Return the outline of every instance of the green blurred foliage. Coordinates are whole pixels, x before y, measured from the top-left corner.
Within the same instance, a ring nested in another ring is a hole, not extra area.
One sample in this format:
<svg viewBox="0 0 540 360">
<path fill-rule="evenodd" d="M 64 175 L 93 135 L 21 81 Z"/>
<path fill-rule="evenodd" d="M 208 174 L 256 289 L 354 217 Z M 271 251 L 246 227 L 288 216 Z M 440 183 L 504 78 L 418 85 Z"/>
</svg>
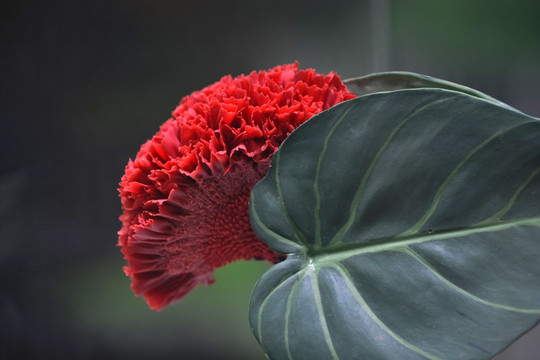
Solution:
<svg viewBox="0 0 540 360">
<path fill-rule="evenodd" d="M 122 263 L 118 258 L 110 261 L 85 264 L 72 269 L 70 275 L 59 286 L 59 291 L 66 295 L 63 301 L 65 307 L 66 315 L 89 333 L 98 334 L 104 347 L 111 348 L 112 352 L 122 353 L 126 347 L 147 354 L 164 357 L 170 354 L 177 354 L 179 359 L 187 351 L 191 358 L 211 358 L 217 354 L 224 359 L 248 358 L 252 359 L 265 358 L 249 327 L 247 310 L 251 291 L 259 277 L 271 266 L 267 263 L 258 261 L 239 261 L 215 271 L 216 284 L 209 286 L 199 286 L 180 301 L 173 304 L 158 312 L 151 310 L 141 298 L 136 298 L 129 288 L 129 280 L 120 270 Z M 194 349 L 199 349 L 198 353 L 193 353 Z"/>
<path fill-rule="evenodd" d="M 448 63 L 455 58 L 466 57 L 468 67 L 503 67 L 525 57 L 540 58 L 540 22 L 538 18 L 540 11 L 540 2 L 525 0 L 506 1 L 502 0 L 446 1 L 415 0 L 411 1 L 394 1 L 392 10 L 394 33 L 394 42 L 399 46 L 416 46 L 423 57 L 445 57 Z"/>
</svg>

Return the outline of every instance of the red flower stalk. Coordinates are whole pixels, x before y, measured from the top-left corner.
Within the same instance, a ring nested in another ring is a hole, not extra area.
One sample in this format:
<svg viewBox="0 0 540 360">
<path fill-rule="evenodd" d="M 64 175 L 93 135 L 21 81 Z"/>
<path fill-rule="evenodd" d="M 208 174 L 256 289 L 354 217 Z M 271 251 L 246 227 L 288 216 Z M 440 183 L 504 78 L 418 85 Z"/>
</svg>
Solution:
<svg viewBox="0 0 540 360">
<path fill-rule="evenodd" d="M 132 289 L 138 295 L 142 294 L 152 309 L 159 310 L 172 301 L 179 299 L 200 283 L 208 285 L 214 282 L 213 269 L 239 259 L 263 259 L 276 264 L 283 256 L 275 253 L 256 237 L 250 226 L 248 206 L 250 190 L 266 173 L 272 156 L 282 142 L 294 129 L 314 115 L 340 102 L 354 98 L 336 74 L 321 75 L 312 70 L 298 70 L 298 63 L 235 77 L 227 76 L 211 86 L 183 98 L 170 119 L 163 124 L 157 134 L 142 146 L 134 161 L 129 161 L 119 188 L 124 213 L 120 216 L 123 226 L 119 233 L 119 244 L 128 262 L 124 272 L 132 278 Z"/>
</svg>

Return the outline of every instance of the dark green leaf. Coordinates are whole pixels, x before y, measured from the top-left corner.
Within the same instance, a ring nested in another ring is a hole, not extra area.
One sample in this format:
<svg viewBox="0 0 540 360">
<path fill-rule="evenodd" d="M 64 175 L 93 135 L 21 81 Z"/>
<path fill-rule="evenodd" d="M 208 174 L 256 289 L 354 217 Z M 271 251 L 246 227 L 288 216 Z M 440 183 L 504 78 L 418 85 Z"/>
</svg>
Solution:
<svg viewBox="0 0 540 360">
<path fill-rule="evenodd" d="M 253 293 L 250 306 L 250 321 L 255 334 L 270 359 L 490 359 L 538 322 L 540 312 L 540 121 L 516 111 L 459 92 L 436 89 L 411 89 L 367 95 L 338 105 L 312 119 L 293 132 L 274 156 L 269 174 L 253 189 L 250 206 L 252 225 L 259 237 L 277 251 L 289 254 L 287 260 L 271 268 L 260 280 Z"/>
</svg>

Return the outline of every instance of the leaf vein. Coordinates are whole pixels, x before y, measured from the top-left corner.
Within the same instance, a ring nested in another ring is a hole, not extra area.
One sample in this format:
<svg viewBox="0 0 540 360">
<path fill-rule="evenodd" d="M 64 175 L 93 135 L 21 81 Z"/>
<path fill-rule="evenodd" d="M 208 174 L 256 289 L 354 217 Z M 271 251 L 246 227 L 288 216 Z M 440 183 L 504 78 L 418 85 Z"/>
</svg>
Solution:
<svg viewBox="0 0 540 360">
<path fill-rule="evenodd" d="M 252 196 L 250 203 L 252 218 L 255 222 L 267 235 L 280 242 L 296 248 L 296 249 L 303 250 L 302 246 L 276 233 L 263 223 L 259 216 L 254 203 L 253 197 Z"/>
<path fill-rule="evenodd" d="M 356 215 L 357 207 L 368 181 L 374 169 L 382 155 L 388 147 L 395 136 L 398 132 L 408 121 L 427 109 L 440 103 L 448 101 L 456 97 L 457 96 L 449 97 L 430 102 L 416 109 L 403 119 L 392 131 L 388 136 L 368 167 L 356 191 L 350 206 L 349 211 L 350 214 L 346 222 L 338 231 L 328 245 L 329 246 L 340 242 L 345 233 L 350 229 L 354 222 Z"/>
<path fill-rule="evenodd" d="M 505 206 L 500 210 L 489 218 L 476 225 L 482 225 L 501 220 L 504 215 L 512 208 L 517 198 L 521 193 L 530 183 L 533 179 L 540 171 L 540 166 L 532 173 L 516 191 Z"/>
<path fill-rule="evenodd" d="M 285 284 L 289 282 L 286 280 L 292 279 L 292 276 L 297 276 L 292 286 L 294 287 L 299 280 L 300 274 L 304 271 L 302 270 L 293 274 L 292 274 L 290 278 L 285 280 L 280 283 L 273 289 L 268 294 L 264 299 L 259 308 L 257 315 L 257 333 L 259 341 L 266 353 L 265 347 L 263 343 L 262 328 L 262 314 L 266 305 L 269 299 Z"/>
<path fill-rule="evenodd" d="M 423 265 L 430 270 L 433 274 L 435 276 L 445 284 L 461 294 L 471 299 L 476 302 L 492 307 L 509 311 L 514 312 L 529 314 L 540 314 L 540 309 L 525 309 L 514 307 L 492 302 L 481 298 L 476 296 L 459 286 L 452 282 L 437 271 L 433 265 L 428 261 L 416 252 L 410 248 L 408 247 L 402 249 L 396 250 L 404 253 L 412 257 Z"/>
<path fill-rule="evenodd" d="M 333 344 L 329 331 L 325 316 L 324 315 L 324 309 L 322 303 L 320 291 L 317 277 L 318 273 L 316 269 L 315 271 L 309 273 L 310 278 L 312 287 L 312 290 L 318 313 L 320 322 L 322 327 L 325 340 L 331 354 L 333 360 L 339 360 L 339 358 Z"/>
<path fill-rule="evenodd" d="M 278 202 L 281 210 L 287 221 L 292 228 L 298 241 L 306 247 L 308 247 L 305 237 L 298 227 L 294 222 L 290 216 L 285 205 L 282 192 L 281 185 L 279 177 L 280 163 L 280 157 L 281 153 L 279 149 L 275 155 L 276 160 L 274 165 L 275 169 L 275 175 L 274 179 L 276 186 Z"/>
<path fill-rule="evenodd" d="M 320 179 L 320 175 L 323 162 L 328 146 L 329 141 L 333 134 L 337 128 L 343 121 L 350 111 L 355 107 L 357 103 L 353 103 L 348 109 L 346 109 L 331 128 L 324 140 L 323 147 L 319 155 L 317 163 L 314 181 L 315 209 L 314 207 L 315 229 L 315 247 L 321 247 L 322 243 L 321 236 L 321 229 L 320 208 L 321 204 L 319 184 Z"/>
<path fill-rule="evenodd" d="M 387 333 L 399 343 L 410 350 L 430 360 L 443 360 L 443 359 L 435 355 L 429 353 L 415 346 L 404 339 L 393 331 L 374 313 L 358 290 L 350 280 L 351 276 L 348 271 L 339 263 L 328 265 L 340 272 L 344 279 L 347 286 L 356 300 L 368 315 L 381 329 Z"/>
<path fill-rule="evenodd" d="M 289 336 L 289 323 L 291 307 L 292 300 L 293 296 L 296 292 L 296 291 L 299 286 L 301 281 L 305 276 L 305 272 L 304 270 L 302 276 L 298 276 L 293 285 L 287 299 L 285 315 L 285 334 L 284 332 L 286 350 L 289 360 L 293 360 L 292 354 L 290 349 Z"/>
<path fill-rule="evenodd" d="M 398 237 L 411 235 L 418 232 L 427 222 L 429 220 L 436 210 L 443 192 L 458 173 L 467 163 L 470 159 L 489 143 L 510 131 L 529 122 L 523 122 L 521 123 L 515 124 L 499 131 L 489 137 L 472 149 L 456 166 L 441 185 L 433 197 L 432 203 L 422 217 L 412 227 L 401 234 Z"/>
</svg>

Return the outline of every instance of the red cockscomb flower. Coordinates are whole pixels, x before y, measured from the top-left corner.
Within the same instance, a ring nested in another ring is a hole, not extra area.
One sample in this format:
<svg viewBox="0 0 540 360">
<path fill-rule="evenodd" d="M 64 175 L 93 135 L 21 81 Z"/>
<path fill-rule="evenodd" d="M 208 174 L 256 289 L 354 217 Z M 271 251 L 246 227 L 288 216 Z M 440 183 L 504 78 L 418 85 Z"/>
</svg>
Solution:
<svg viewBox="0 0 540 360">
<path fill-rule="evenodd" d="M 172 301 L 181 298 L 198 284 L 210 284 L 214 282 L 213 269 L 239 259 L 263 259 L 274 263 L 283 258 L 257 239 L 250 226 L 248 205 L 251 188 L 266 174 L 271 157 L 281 143 L 293 130 L 312 116 L 340 102 L 354 98 L 336 74 L 321 75 L 311 69 L 299 71 L 297 63 L 236 77 L 226 76 L 216 83 L 184 98 L 173 113 L 173 117 L 163 124 L 157 134 L 143 145 L 134 161 L 129 161 L 119 189 L 124 212 L 120 218 L 124 226 L 119 232 L 119 244 L 129 264 L 124 271 L 132 278 L 132 289 L 138 295 L 142 294 L 152 309 L 159 310 Z"/>
</svg>

